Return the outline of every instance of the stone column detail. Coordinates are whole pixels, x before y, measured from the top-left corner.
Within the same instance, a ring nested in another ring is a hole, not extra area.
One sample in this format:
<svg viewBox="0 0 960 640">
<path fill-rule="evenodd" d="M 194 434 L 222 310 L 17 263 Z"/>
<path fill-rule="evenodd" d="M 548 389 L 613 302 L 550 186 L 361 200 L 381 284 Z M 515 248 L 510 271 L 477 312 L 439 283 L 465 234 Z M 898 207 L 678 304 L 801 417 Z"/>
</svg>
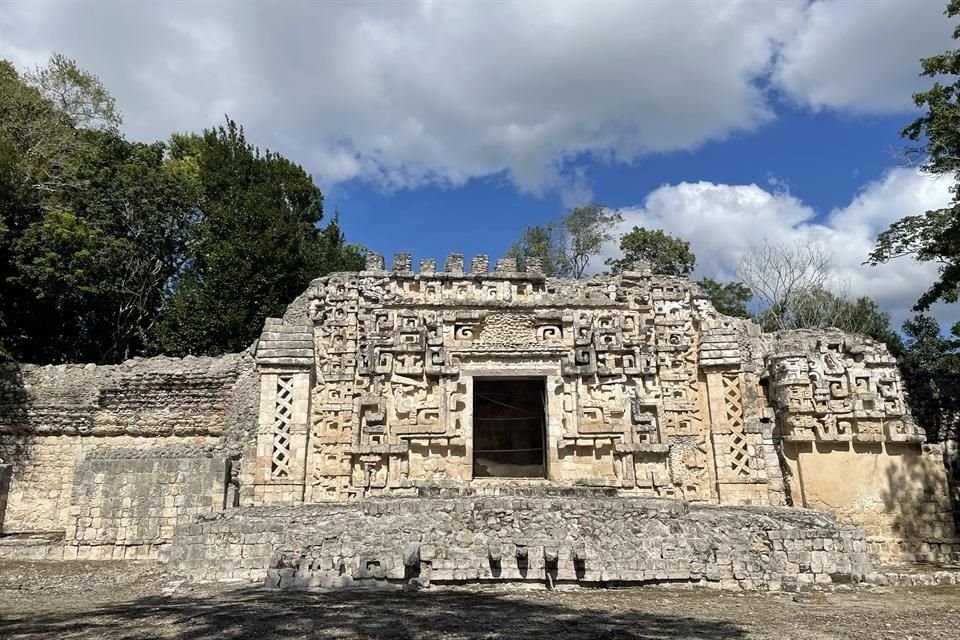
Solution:
<svg viewBox="0 0 960 640">
<path fill-rule="evenodd" d="M 288 324 L 279 319 L 268 318 L 257 346 L 256 359 L 260 373 L 261 393 L 257 442 L 257 459 L 254 482 L 255 502 L 302 502 L 305 484 L 311 391 L 313 376 L 313 338 L 311 322 Z"/>
</svg>

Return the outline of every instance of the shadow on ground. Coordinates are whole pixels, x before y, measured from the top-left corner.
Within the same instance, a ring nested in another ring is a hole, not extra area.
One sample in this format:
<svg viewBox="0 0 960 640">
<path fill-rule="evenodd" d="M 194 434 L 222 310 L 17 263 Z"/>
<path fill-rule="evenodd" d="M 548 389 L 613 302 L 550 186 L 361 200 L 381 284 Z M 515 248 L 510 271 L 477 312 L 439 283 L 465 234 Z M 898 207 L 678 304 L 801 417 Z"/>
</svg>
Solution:
<svg viewBox="0 0 960 640">
<path fill-rule="evenodd" d="M 485 592 L 342 592 L 289 594 L 248 589 L 198 597 L 153 597 L 92 607 L 87 610 L 69 610 L 0 618 L 0 638 L 31 640 L 38 638 L 136 640 L 223 638 L 377 638 L 401 640 L 419 638 L 469 639 L 518 638 L 529 640 L 544 638 L 571 640 L 594 638 L 648 640 L 670 638 L 734 639 L 746 637 L 742 629 L 729 623 L 684 617 L 669 617 L 626 610 L 622 613 L 573 608 L 512 598 L 509 594 Z M 616 591 L 610 591 L 611 603 L 618 597 Z"/>
</svg>

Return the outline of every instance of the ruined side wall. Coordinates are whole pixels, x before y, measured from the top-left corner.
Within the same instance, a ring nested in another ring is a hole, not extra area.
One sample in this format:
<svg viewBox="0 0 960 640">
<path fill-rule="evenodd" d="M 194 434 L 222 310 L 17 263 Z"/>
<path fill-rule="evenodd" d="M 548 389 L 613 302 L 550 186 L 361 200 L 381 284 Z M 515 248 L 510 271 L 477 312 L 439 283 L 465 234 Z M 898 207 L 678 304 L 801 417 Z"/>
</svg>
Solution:
<svg viewBox="0 0 960 640">
<path fill-rule="evenodd" d="M 844 444 L 818 443 L 784 443 L 784 453 L 795 489 L 796 505 L 834 512 L 845 522 L 861 527 L 866 532 L 872 550 L 882 558 L 901 561 L 949 561 L 960 555 L 960 542 L 955 537 L 952 509 L 943 466 L 938 455 L 915 446 L 893 443 L 860 443 Z"/>
<path fill-rule="evenodd" d="M 101 450 L 128 449 L 148 450 L 178 445 L 186 451 L 222 451 L 224 456 L 237 458 L 256 429 L 254 367 L 249 354 L 231 354 L 218 358 L 166 358 L 138 359 L 111 366 L 77 365 L 45 366 L 23 365 L 5 368 L 0 376 L 0 458 L 13 467 L 4 525 L 6 532 L 41 531 L 63 531 L 74 524 L 76 515 L 71 509 L 77 464 L 83 454 Z"/>
<path fill-rule="evenodd" d="M 863 528 L 874 552 L 889 560 L 952 560 L 960 555 L 960 544 L 954 526 L 954 512 L 941 445 L 926 443 L 926 434 L 915 424 L 904 397 L 902 379 L 895 360 L 883 345 L 869 339 L 834 331 L 798 331 L 766 336 L 770 395 L 777 414 L 777 435 L 787 475 L 787 486 L 794 505 L 835 512 L 842 520 Z"/>
</svg>

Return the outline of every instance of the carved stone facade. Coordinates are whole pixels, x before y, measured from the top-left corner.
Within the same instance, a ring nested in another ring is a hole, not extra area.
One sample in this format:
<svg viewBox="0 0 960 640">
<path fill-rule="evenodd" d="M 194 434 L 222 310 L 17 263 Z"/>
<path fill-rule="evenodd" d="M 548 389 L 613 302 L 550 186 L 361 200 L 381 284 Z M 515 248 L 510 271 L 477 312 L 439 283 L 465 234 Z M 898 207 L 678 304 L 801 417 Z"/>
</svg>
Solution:
<svg viewBox="0 0 960 640">
<path fill-rule="evenodd" d="M 257 474 L 259 502 L 321 502 L 358 500 L 365 497 L 414 495 L 428 487 L 471 487 L 480 492 L 501 480 L 479 461 L 476 383 L 501 380 L 505 385 L 533 380 L 542 383 L 543 463 L 527 482 L 616 488 L 622 494 L 720 504 L 827 506 L 829 496 L 807 501 L 795 456 L 807 445 L 853 448 L 870 443 L 895 463 L 937 460 L 920 446 L 926 440 L 909 415 L 896 362 L 879 343 L 835 332 L 798 332 L 765 336 L 754 323 L 719 315 L 690 281 L 653 275 L 646 268 L 578 281 L 546 278 L 534 260 L 528 272 L 517 272 L 514 260 L 499 260 L 493 272 L 485 255 L 475 258 L 468 273 L 462 255 L 452 254 L 439 272 L 434 260 L 422 260 L 420 272 L 413 272 L 410 254 L 398 254 L 390 271 L 381 256 L 371 254 L 365 271 L 320 277 L 288 310 L 285 319 L 269 320 L 257 356 L 263 373 L 259 457 L 264 470 L 280 456 L 298 472 L 277 477 Z M 305 433 L 277 438 L 280 408 L 306 417 Z M 937 487 L 940 541 L 953 540 L 946 527 L 952 516 Z M 873 476 L 860 479 L 877 503 L 892 489 Z M 297 379 L 299 404 L 285 407 L 290 393 L 279 381 Z M 899 539 L 894 526 L 879 526 L 878 539 Z M 311 345 L 280 338 L 312 335 Z M 804 469 L 816 484 L 816 462 Z M 281 443 L 295 438 L 293 450 Z"/>
<path fill-rule="evenodd" d="M 615 486 L 642 495 L 712 502 L 731 496 L 733 502 L 782 503 L 782 492 L 769 490 L 770 478 L 780 478 L 770 422 L 763 422 L 763 411 L 751 405 L 743 387 L 759 377 L 757 362 L 743 362 L 733 320 L 720 318 L 685 282 L 637 273 L 585 281 L 548 280 L 539 273 L 517 273 L 512 263 L 501 260 L 498 272 L 478 271 L 487 260 L 474 260 L 474 271 L 464 273 L 462 256 L 452 255 L 443 271 L 410 272 L 410 257 L 401 253 L 395 260 L 400 270 L 384 271 L 381 258 L 372 255 L 366 272 L 337 274 L 317 280 L 297 303 L 306 305 L 307 321 L 268 325 L 257 357 L 266 369 L 280 366 L 314 384 L 300 411 L 309 413 L 308 443 L 301 453 L 305 501 L 347 500 L 367 495 L 408 492 L 426 484 L 461 484 L 473 481 L 473 384 L 478 378 L 535 379 L 544 381 L 546 481 Z M 278 423 L 271 408 L 283 406 L 285 387 L 264 376 L 260 454 L 265 456 Z M 278 352 L 267 347 L 278 331 L 299 332 L 313 330 L 313 361 L 306 363 L 302 349 L 282 363 L 271 360 Z M 262 484 L 289 483 L 291 477 L 263 477 Z M 274 444 L 269 455 L 289 456 Z"/>
<path fill-rule="evenodd" d="M 858 442 L 924 443 L 926 435 L 915 426 L 905 404 L 901 380 L 895 359 L 884 350 L 879 350 L 841 335 L 828 336 L 799 333 L 780 337 L 771 341 L 769 364 L 773 405 L 781 411 L 780 432 L 785 442 Z"/>
<path fill-rule="evenodd" d="M 181 566 L 226 566 L 235 551 L 239 563 L 228 577 L 288 568 L 292 557 L 310 558 L 303 581 L 342 582 L 338 563 L 355 564 L 348 575 L 392 575 L 415 566 L 448 580 L 510 576 L 520 566 L 494 574 L 494 548 L 540 549 L 545 572 L 556 561 L 561 579 L 581 580 L 577 556 L 589 555 L 588 582 L 675 574 L 661 565 L 676 535 L 698 541 L 699 517 L 685 517 L 690 502 L 723 521 L 744 550 L 755 543 L 733 534 L 741 517 L 723 505 L 751 505 L 750 531 L 783 531 L 783 554 L 817 548 L 823 539 L 846 540 L 835 549 L 901 560 L 960 560 L 942 449 L 913 424 L 897 365 L 881 344 L 831 330 L 764 334 L 751 322 L 720 315 L 689 280 L 651 275 L 643 266 L 620 275 L 577 280 L 546 278 L 535 259 L 520 273 L 514 260 L 475 257 L 466 272 L 463 255 L 451 254 L 440 272 L 434 260 L 423 260 L 415 273 L 409 253 L 396 255 L 392 271 L 373 253 L 364 271 L 319 277 L 290 305 L 283 318 L 268 319 L 256 346 L 218 359 L 148 359 L 111 366 L 17 367 L 0 371 L 0 556 L 70 558 L 172 558 Z M 468 509 L 524 514 L 525 527 L 507 536 L 495 523 L 482 526 L 488 550 L 471 547 L 467 569 L 452 555 L 414 561 L 397 539 L 378 549 L 328 546 L 325 532 L 347 539 L 351 521 L 371 523 L 361 545 L 372 545 L 395 524 L 429 546 L 444 540 L 428 521 L 411 524 L 397 514 Z M 644 512 L 659 513 L 649 564 L 634 570 L 602 560 L 647 554 L 637 533 L 607 519 L 642 518 Z M 582 511 L 585 529 L 571 539 L 557 519 L 536 511 L 559 495 L 564 509 Z M 778 584 L 770 566 L 757 564 L 757 572 L 734 577 L 748 584 Z M 677 558 L 676 575 L 703 577 L 702 558 Z M 205 545 L 236 525 L 245 547 Z M 826 563 L 860 575 L 868 560 L 837 557 Z M 796 506 L 834 512 L 840 521 L 797 515 Z M 729 581 L 742 560 L 725 558 L 717 576 Z M 372 555 L 402 554 L 386 561 L 394 572 L 371 569 Z M 829 576 L 785 555 L 780 565 Z M 52 534 L 24 552 L 30 533 Z M 278 513 L 297 519 L 300 528 L 289 528 Z"/>
</svg>

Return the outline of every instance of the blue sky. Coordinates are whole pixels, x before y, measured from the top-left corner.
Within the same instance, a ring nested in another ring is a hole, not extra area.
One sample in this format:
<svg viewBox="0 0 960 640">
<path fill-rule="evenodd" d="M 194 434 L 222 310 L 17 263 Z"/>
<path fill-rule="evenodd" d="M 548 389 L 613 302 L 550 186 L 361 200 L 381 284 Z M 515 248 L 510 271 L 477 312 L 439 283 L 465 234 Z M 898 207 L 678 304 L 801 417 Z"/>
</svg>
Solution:
<svg viewBox="0 0 960 640">
<path fill-rule="evenodd" d="M 858 117 L 832 111 L 815 112 L 780 102 L 777 119 L 752 132 L 735 134 L 724 141 L 710 142 L 692 150 L 655 153 L 624 164 L 584 159 L 594 200 L 612 207 L 627 207 L 643 201 L 646 195 L 661 185 L 704 180 L 720 184 L 756 184 L 773 191 L 788 191 L 822 216 L 833 209 L 846 206 L 864 185 L 881 178 L 888 169 L 906 164 L 901 155 L 907 143 L 897 135 L 913 114 L 873 115 Z M 459 187 L 429 186 L 412 189 L 388 189 L 359 177 L 327 188 L 327 206 L 343 211 L 343 224 L 348 237 L 362 239 L 367 246 L 386 255 L 406 249 L 418 256 L 443 258 L 448 252 L 503 254 L 525 227 L 554 221 L 568 209 L 559 191 L 537 196 L 518 192 L 503 173 L 471 180 Z"/>
<path fill-rule="evenodd" d="M 127 136 L 143 140 L 166 139 L 172 131 L 193 131 L 219 124 L 226 113 L 244 125 L 249 139 L 303 164 L 325 191 L 329 213 L 338 207 L 348 239 L 387 255 L 402 251 L 441 260 L 448 252 L 501 256 L 526 226 L 557 220 L 571 205 L 594 201 L 620 209 L 626 219 L 620 233 L 635 225 L 659 228 L 689 240 L 698 257 L 697 276 L 733 279 L 738 262 L 765 244 L 815 243 L 833 256 L 834 287 L 851 295 L 871 295 L 900 322 L 936 274 L 936 266 L 904 260 L 876 268 L 862 266 L 878 234 L 897 218 L 949 203 L 949 180 L 934 181 L 902 163 L 899 130 L 917 114 L 909 96 L 931 82 L 918 76 L 920 58 L 954 46 L 943 0 L 568 0 L 255 2 L 251 0 L 195 2 L 9 1 L 0 6 L 0 54 L 22 68 L 42 63 L 54 52 L 64 53 L 100 77 L 118 100 Z M 955 304 L 933 310 L 944 323 L 960 318 Z M 595 271 L 618 250 L 613 243 L 591 265 Z"/>
</svg>

